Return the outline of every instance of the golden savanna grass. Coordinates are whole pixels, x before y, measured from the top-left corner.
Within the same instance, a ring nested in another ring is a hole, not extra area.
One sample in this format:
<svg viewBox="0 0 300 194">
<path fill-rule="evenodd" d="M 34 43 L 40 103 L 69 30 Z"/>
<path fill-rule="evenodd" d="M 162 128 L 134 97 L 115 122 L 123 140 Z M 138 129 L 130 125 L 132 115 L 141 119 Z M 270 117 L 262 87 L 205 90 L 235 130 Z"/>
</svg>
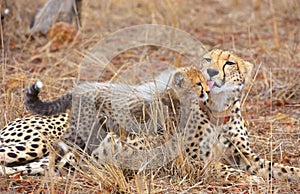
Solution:
<svg viewBox="0 0 300 194">
<path fill-rule="evenodd" d="M 300 85 L 299 81 L 300 65 L 300 34 L 299 30 L 300 22 L 300 2 L 296 0 L 285 1 L 259 0 L 244 1 L 234 0 L 219 1 L 197 0 L 185 1 L 177 0 L 155 1 L 146 0 L 140 1 L 131 1 L 119 0 L 103 1 L 91 0 L 83 1 L 82 24 L 76 43 L 68 45 L 63 48 L 54 49 L 45 37 L 28 34 L 28 27 L 36 9 L 45 1 L 17 0 L 19 1 L 7 1 L 12 13 L 5 17 L 1 25 L 1 55 L 0 128 L 10 121 L 14 119 L 28 114 L 24 107 L 22 89 L 37 80 L 42 80 L 45 85 L 41 94 L 41 98 L 49 100 L 60 96 L 72 87 L 78 80 L 78 69 L 86 49 L 90 48 L 107 35 L 122 28 L 145 23 L 169 25 L 183 30 L 191 34 L 204 44 L 208 49 L 217 48 L 235 51 L 243 58 L 255 64 L 254 79 L 243 108 L 249 122 L 250 140 L 252 148 L 262 157 L 288 165 L 300 166 L 299 157 L 300 137 Z M 298 193 L 300 189 L 298 184 L 288 183 L 277 180 L 267 182 L 263 186 L 234 184 L 224 187 L 221 180 L 209 181 L 209 177 L 186 176 L 181 166 L 183 162 L 179 159 L 168 169 L 154 170 L 128 176 L 120 169 L 111 166 L 97 167 L 87 161 L 87 170 L 80 170 L 75 174 L 53 177 L 50 172 L 44 176 L 16 176 L 0 178 L 0 190 L 10 192 L 28 192 L 32 191 L 46 193 L 117 193 L 121 192 L 132 193 L 235 193 Z M 185 64 L 179 55 L 155 48 L 132 49 L 114 58 L 113 63 L 116 69 L 125 67 L 133 62 L 144 61 L 152 57 L 161 62 L 169 61 L 178 66 Z M 102 73 L 101 81 L 109 80 L 113 77 L 110 72 Z M 141 80 L 141 76 L 137 78 L 131 76 L 131 79 Z M 157 62 L 157 69 L 161 68 Z M 130 82 L 134 80 L 125 80 Z"/>
</svg>

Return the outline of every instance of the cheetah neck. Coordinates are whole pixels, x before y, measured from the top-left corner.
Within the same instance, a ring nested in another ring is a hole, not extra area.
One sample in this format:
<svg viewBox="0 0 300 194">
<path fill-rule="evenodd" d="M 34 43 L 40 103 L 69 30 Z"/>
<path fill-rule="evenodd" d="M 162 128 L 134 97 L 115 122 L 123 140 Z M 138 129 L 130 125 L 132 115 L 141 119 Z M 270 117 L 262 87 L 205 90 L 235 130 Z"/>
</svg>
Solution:
<svg viewBox="0 0 300 194">
<path fill-rule="evenodd" d="M 207 106 L 208 111 L 206 111 L 208 116 L 213 124 L 220 124 L 228 122 L 231 116 L 231 113 L 230 108 L 235 100 L 235 99 L 240 98 L 240 93 L 229 91 L 225 91 L 217 93 L 212 93 L 209 95 L 209 99 L 206 103 L 206 108 Z"/>
<path fill-rule="evenodd" d="M 213 124 L 218 125 L 226 123 L 229 121 L 231 117 L 231 113 L 229 109 L 225 109 L 227 110 L 220 112 L 216 111 L 212 111 L 207 105 L 209 104 L 204 105 L 203 103 L 199 103 L 200 109 L 206 114 L 208 118 Z"/>
<path fill-rule="evenodd" d="M 224 93 L 220 93 L 216 94 L 212 93 L 210 94 L 210 98 L 207 105 L 208 107 L 212 112 L 221 113 L 228 110 L 228 109 L 231 105 L 233 103 L 233 99 L 237 97 L 237 95 L 235 95 L 232 93 L 226 92 L 222 92 Z"/>
</svg>

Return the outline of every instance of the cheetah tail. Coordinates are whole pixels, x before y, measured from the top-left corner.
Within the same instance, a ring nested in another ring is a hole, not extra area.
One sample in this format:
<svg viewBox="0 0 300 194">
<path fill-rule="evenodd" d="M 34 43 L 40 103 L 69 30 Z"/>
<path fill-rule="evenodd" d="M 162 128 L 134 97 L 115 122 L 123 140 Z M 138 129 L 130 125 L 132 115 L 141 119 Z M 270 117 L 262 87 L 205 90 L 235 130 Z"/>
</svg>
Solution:
<svg viewBox="0 0 300 194">
<path fill-rule="evenodd" d="M 38 81 L 32 85 L 27 87 L 24 92 L 24 102 L 27 109 L 32 112 L 36 114 L 45 115 L 53 115 L 61 113 L 66 112 L 66 110 L 71 108 L 72 102 L 72 94 L 68 93 L 57 99 L 49 102 L 42 101 L 38 96 L 42 87 L 43 87 L 43 83 L 39 81 Z"/>
</svg>

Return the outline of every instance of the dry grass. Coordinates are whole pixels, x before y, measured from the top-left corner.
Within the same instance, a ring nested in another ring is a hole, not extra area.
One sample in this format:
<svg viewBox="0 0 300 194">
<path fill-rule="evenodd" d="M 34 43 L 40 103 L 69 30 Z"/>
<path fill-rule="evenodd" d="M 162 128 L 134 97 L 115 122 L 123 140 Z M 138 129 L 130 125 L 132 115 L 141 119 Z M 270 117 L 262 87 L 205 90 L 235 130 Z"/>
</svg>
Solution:
<svg viewBox="0 0 300 194">
<path fill-rule="evenodd" d="M 206 45 L 208 49 L 217 48 L 233 50 L 237 52 L 244 58 L 256 64 L 257 75 L 244 106 L 250 125 L 250 137 L 251 145 L 256 152 L 261 154 L 261 158 L 266 158 L 289 165 L 299 166 L 300 128 L 300 86 L 298 78 L 300 71 L 300 34 L 299 30 L 300 22 L 300 4 L 298 0 L 284 1 L 260 1 L 256 0 L 246 1 L 233 0 L 223 1 L 182 1 L 178 0 L 156 1 L 130 1 L 118 0 L 104 1 L 88 0 L 83 2 L 83 24 L 77 44 L 52 52 L 45 38 L 26 34 L 27 29 L 34 11 L 39 6 L 31 0 L 19 0 L 18 4 L 8 1 L 12 11 L 1 26 L 1 64 L 0 123 L 1 127 L 17 117 L 23 116 L 27 114 L 22 101 L 22 89 L 37 80 L 42 80 L 46 86 L 41 96 L 45 99 L 51 99 L 59 96 L 72 87 L 74 82 L 78 80 L 78 65 L 82 58 L 82 52 L 96 43 L 104 36 L 121 28 L 139 24 L 150 23 L 172 25 L 190 33 Z M 186 177 L 183 173 L 175 173 L 181 170 L 182 161 L 176 162 L 172 165 L 172 170 L 161 173 L 155 171 L 139 174 L 130 178 L 124 176 L 124 171 L 108 166 L 97 169 L 92 165 L 88 165 L 89 172 L 85 171 L 78 171 L 75 175 L 51 177 L 22 177 L 0 178 L 0 190 L 23 192 L 32 191 L 46 193 L 116 193 L 120 192 L 147 193 L 167 193 L 187 192 L 220 193 L 299 193 L 300 185 L 277 181 L 267 183 L 261 186 L 247 185 L 239 185 L 223 186 L 221 181 L 209 182 L 206 177 L 195 179 L 191 176 Z M 128 52 L 114 59 L 114 63 L 117 68 L 126 63 L 128 58 L 135 58 L 139 61 L 141 52 Z M 159 61 L 164 61 L 169 58 L 153 53 Z M 109 74 L 104 74 L 103 81 L 111 78 Z"/>
</svg>

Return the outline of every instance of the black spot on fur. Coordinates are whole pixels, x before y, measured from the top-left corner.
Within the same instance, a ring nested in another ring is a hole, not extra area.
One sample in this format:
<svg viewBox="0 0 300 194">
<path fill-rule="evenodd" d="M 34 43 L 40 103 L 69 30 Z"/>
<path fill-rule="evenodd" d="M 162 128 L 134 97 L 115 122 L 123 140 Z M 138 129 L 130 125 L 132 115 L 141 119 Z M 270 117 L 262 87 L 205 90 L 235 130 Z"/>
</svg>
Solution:
<svg viewBox="0 0 300 194">
<path fill-rule="evenodd" d="M 12 158 L 17 158 L 17 154 L 11 152 L 10 151 L 7 155 Z"/>
<path fill-rule="evenodd" d="M 33 152 L 30 152 L 26 153 L 26 154 L 32 157 L 37 157 L 37 153 Z"/>
<path fill-rule="evenodd" d="M 287 170 L 285 168 L 281 168 L 281 169 L 283 173 L 287 173 Z"/>
<path fill-rule="evenodd" d="M 251 166 L 249 165 L 247 165 L 246 168 L 247 172 L 249 170 Z"/>
<path fill-rule="evenodd" d="M 40 141 L 40 138 L 35 138 L 31 141 L 38 142 Z"/>
<path fill-rule="evenodd" d="M 207 158 L 209 156 L 210 152 L 206 152 L 205 155 Z"/>
<path fill-rule="evenodd" d="M 103 149 L 103 155 L 106 156 L 107 156 L 107 152 L 106 149 Z"/>
<path fill-rule="evenodd" d="M 42 149 L 43 154 L 45 154 L 49 151 L 45 148 Z"/>
<path fill-rule="evenodd" d="M 16 149 L 20 151 L 24 151 L 25 149 L 25 147 L 21 146 L 16 146 Z"/>
<path fill-rule="evenodd" d="M 116 144 L 114 144 L 113 148 L 114 146 L 114 150 L 118 150 L 118 148 Z"/>
<path fill-rule="evenodd" d="M 30 127 L 26 125 L 26 126 L 23 127 L 23 129 L 28 129 Z"/>
<path fill-rule="evenodd" d="M 260 168 L 264 168 L 264 164 L 262 162 L 260 165 Z"/>
<path fill-rule="evenodd" d="M 38 148 L 40 146 L 37 144 L 31 144 L 31 147 L 34 148 Z"/>
<path fill-rule="evenodd" d="M 18 158 L 19 163 L 20 162 L 23 162 L 27 160 L 24 158 Z"/>
<path fill-rule="evenodd" d="M 294 169 L 292 166 L 290 169 L 293 173 Z"/>
</svg>

